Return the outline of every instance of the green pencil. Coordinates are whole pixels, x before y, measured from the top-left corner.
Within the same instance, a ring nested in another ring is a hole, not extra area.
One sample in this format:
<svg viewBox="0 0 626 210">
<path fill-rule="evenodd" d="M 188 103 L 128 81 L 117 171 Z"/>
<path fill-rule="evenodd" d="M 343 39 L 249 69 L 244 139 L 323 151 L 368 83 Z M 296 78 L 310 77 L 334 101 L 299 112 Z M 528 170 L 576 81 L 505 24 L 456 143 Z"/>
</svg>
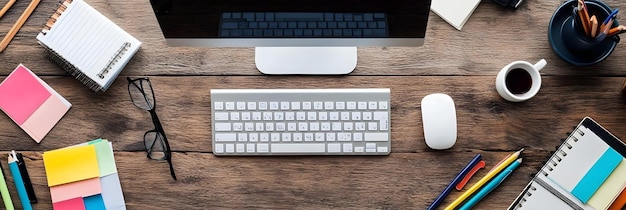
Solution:
<svg viewBox="0 0 626 210">
<path fill-rule="evenodd" d="M 14 210 L 14 208 L 6 183 L 4 176 L 2 165 L 1 163 L 0 165 L 0 193 L 2 196 L 3 201 L 6 209 L 9 210 Z"/>
</svg>

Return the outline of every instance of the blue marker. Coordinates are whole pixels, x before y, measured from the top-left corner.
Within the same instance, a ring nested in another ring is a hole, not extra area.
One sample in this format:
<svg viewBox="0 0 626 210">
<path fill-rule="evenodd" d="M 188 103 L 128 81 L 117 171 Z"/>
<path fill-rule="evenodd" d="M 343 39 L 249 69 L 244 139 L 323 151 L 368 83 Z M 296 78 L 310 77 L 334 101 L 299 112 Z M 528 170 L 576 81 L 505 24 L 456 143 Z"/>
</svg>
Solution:
<svg viewBox="0 0 626 210">
<path fill-rule="evenodd" d="M 451 192 L 455 185 L 457 185 L 465 176 L 467 174 L 471 171 L 472 168 L 479 163 L 481 159 L 481 155 L 477 154 L 459 173 L 453 180 L 444 190 L 435 200 L 428 208 L 428 210 L 433 210 L 438 207 L 447 195 Z"/>
<path fill-rule="evenodd" d="M 617 8 L 613 10 L 609 16 L 607 16 L 607 17 L 604 21 L 602 25 L 604 25 L 608 24 L 610 20 L 614 20 L 615 19 L 617 14 L 619 10 L 618 8 Z M 608 27 L 610 27 L 609 25 Z"/>
<path fill-rule="evenodd" d="M 17 158 L 14 151 L 12 151 L 8 158 L 9 168 L 13 177 L 16 188 L 18 192 L 18 195 L 22 205 L 23 210 L 32 210 L 32 207 L 30 201 L 28 197 L 24 183 L 21 176 L 17 162 Z"/>
</svg>

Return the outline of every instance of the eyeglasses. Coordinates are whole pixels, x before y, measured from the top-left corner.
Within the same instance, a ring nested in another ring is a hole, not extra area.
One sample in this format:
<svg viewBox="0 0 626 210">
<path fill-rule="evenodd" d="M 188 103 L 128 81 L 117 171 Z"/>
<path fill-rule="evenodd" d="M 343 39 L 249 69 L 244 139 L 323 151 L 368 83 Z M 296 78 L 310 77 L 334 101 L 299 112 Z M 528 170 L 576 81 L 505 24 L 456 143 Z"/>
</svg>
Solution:
<svg viewBox="0 0 626 210">
<path fill-rule="evenodd" d="M 155 128 L 146 132 L 144 135 L 144 143 L 148 158 L 156 160 L 165 160 L 168 162 L 172 178 L 176 181 L 176 177 L 171 159 L 171 150 L 164 131 L 155 110 L 156 106 L 156 103 L 153 90 L 149 78 L 144 78 L 132 79 L 127 76 L 128 84 L 128 90 L 133 104 L 139 108 L 146 110 L 150 113 Z"/>
</svg>

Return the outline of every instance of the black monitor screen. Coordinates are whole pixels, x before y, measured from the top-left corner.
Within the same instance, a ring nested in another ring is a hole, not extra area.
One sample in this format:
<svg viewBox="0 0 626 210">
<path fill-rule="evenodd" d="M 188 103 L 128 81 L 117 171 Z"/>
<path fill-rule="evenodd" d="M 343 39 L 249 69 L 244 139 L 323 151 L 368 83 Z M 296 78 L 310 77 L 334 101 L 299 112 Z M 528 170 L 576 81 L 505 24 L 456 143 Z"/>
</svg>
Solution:
<svg viewBox="0 0 626 210">
<path fill-rule="evenodd" d="M 166 39 L 192 38 L 309 38 L 424 38 L 428 16 L 430 9 L 430 0 L 150 0 L 152 6 L 164 35 Z"/>
</svg>

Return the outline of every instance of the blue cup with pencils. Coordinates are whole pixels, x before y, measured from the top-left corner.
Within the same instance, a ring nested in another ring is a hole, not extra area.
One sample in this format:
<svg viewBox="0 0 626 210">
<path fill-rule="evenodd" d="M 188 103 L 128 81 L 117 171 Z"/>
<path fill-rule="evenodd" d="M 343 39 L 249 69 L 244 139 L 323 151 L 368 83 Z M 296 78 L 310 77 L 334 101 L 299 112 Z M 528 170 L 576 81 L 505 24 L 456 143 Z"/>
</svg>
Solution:
<svg viewBox="0 0 626 210">
<path fill-rule="evenodd" d="M 625 31 L 626 27 L 619 25 L 617 18 L 618 9 L 613 9 L 603 2 L 594 0 L 569 0 L 558 7 L 551 19 L 549 25 L 548 37 L 552 48 L 562 59 L 576 66 L 585 66 L 598 63 L 606 59 L 614 50 L 620 40 L 619 34 Z"/>
</svg>

